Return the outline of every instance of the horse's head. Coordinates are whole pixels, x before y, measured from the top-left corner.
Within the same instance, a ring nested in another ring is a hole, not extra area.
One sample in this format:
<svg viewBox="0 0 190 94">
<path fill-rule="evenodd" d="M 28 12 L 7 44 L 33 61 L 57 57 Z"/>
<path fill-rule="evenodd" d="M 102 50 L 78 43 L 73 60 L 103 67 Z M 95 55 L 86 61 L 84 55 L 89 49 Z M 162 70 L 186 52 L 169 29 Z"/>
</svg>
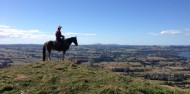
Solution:
<svg viewBox="0 0 190 94">
<path fill-rule="evenodd" d="M 72 37 L 72 42 L 77 46 L 78 46 L 77 37 Z"/>
</svg>

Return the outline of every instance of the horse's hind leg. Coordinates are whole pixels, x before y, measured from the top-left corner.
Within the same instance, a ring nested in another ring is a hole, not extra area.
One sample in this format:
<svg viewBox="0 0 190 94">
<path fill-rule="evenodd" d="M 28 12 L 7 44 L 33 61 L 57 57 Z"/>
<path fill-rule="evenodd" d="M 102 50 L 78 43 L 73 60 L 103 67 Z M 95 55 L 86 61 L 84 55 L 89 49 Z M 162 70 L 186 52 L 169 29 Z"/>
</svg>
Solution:
<svg viewBox="0 0 190 94">
<path fill-rule="evenodd" d="M 63 50 L 62 60 L 64 61 L 64 57 L 65 53 Z"/>
</svg>

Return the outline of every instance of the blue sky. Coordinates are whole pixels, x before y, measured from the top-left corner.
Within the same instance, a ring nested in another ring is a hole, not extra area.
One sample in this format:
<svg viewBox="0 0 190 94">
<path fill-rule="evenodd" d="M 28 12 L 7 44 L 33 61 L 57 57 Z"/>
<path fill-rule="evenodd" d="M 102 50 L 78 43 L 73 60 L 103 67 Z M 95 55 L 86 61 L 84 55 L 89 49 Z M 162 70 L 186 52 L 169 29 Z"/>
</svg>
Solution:
<svg viewBox="0 0 190 94">
<path fill-rule="evenodd" d="M 55 40 L 55 32 L 58 25 L 63 25 L 62 32 L 66 38 L 77 36 L 79 44 L 92 44 L 96 43 L 109 44 L 136 45 L 190 45 L 190 4 L 190 0 L 0 0 L 0 44 L 13 44 L 17 43 L 22 44 L 41 44 L 49 40 Z"/>
</svg>

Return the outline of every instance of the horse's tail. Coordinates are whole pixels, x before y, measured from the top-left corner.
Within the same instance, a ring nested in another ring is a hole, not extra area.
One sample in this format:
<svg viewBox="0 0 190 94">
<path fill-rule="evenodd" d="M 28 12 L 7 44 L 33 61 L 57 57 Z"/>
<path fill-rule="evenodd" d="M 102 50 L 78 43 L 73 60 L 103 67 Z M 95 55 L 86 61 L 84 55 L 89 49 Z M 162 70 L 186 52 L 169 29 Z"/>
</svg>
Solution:
<svg viewBox="0 0 190 94">
<path fill-rule="evenodd" d="M 46 51 L 46 44 L 44 44 L 43 49 L 43 61 L 45 61 Z"/>
</svg>

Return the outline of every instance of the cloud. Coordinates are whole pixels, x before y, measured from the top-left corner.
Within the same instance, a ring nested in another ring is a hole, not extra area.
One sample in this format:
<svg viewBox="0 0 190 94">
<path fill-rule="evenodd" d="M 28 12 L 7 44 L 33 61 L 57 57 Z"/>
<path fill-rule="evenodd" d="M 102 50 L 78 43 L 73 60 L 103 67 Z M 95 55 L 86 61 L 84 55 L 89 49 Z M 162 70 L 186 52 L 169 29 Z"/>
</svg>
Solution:
<svg viewBox="0 0 190 94">
<path fill-rule="evenodd" d="M 154 33 L 149 33 L 149 35 L 156 36 L 160 34 Z"/>
<path fill-rule="evenodd" d="M 80 33 L 69 32 L 67 32 L 62 34 L 66 35 L 78 35 Z"/>
<path fill-rule="evenodd" d="M 46 33 L 39 30 L 31 29 L 33 30 L 27 30 L 17 29 L 14 27 L 4 25 L 0 25 L 0 43 L 25 43 L 23 42 L 28 43 L 26 42 L 35 43 L 41 43 L 45 41 L 46 39 L 46 42 L 49 38 L 53 38 L 54 36 L 55 35 L 50 35 Z M 9 42 L 4 42 L 4 41 L 8 41 Z"/>
<path fill-rule="evenodd" d="M 45 32 L 38 30 L 34 29 L 28 30 L 18 29 L 15 27 L 4 25 L 0 25 L 0 44 L 4 44 L 21 43 L 26 44 L 31 43 L 36 44 L 43 43 L 49 40 L 55 40 L 55 35 L 53 35 L 56 33 L 52 32 L 53 34 L 49 34 Z M 96 36 L 96 34 L 90 33 L 83 33 L 67 32 L 63 32 L 63 35 L 67 36 L 65 37 L 72 36 L 78 36 L 76 35 L 85 36 Z"/>
<path fill-rule="evenodd" d="M 10 28 L 10 26 L 2 25 L 0 25 L 0 28 Z"/>
<path fill-rule="evenodd" d="M 8 36 L 2 35 L 0 35 L 0 39 L 8 38 Z"/>
<path fill-rule="evenodd" d="M 161 31 L 160 33 L 161 35 L 166 34 L 178 34 L 183 33 L 179 30 L 167 30 L 165 31 Z"/>
<path fill-rule="evenodd" d="M 90 33 L 79 33 L 71 32 L 62 33 L 65 35 L 76 35 L 89 36 L 96 36 L 96 34 Z"/>
<path fill-rule="evenodd" d="M 31 39 L 42 38 L 48 37 L 51 36 L 39 30 L 26 30 L 16 29 L 12 27 L 4 25 L 0 25 L 0 37 L 3 38 L 29 38 Z"/>
<path fill-rule="evenodd" d="M 154 36 L 165 35 L 169 35 L 182 34 L 190 34 L 190 29 L 185 29 L 183 30 L 165 30 L 158 33 L 150 33 L 148 34 Z"/>
<path fill-rule="evenodd" d="M 95 36 L 97 34 L 82 34 L 80 35 L 91 36 Z"/>
</svg>

